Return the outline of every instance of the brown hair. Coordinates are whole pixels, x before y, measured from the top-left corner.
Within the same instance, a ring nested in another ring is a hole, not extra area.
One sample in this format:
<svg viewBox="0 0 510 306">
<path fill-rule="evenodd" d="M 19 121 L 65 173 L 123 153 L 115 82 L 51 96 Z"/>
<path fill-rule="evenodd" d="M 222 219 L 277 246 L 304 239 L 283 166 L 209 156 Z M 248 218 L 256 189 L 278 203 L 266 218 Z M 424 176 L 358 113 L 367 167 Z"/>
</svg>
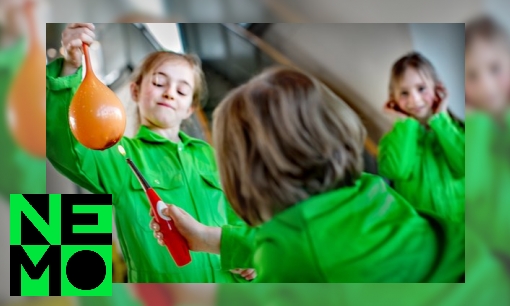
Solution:
<svg viewBox="0 0 510 306">
<path fill-rule="evenodd" d="M 362 154 L 366 131 L 359 118 L 341 99 L 336 96 L 324 85 L 314 78 L 293 68 L 281 67 L 274 67 L 266 70 L 243 85 L 231 91 L 214 112 L 213 129 L 213 137 L 221 180 L 226 195 L 236 213 L 252 226 L 263 222 L 263 212 L 273 215 L 312 196 L 345 186 L 352 186 L 360 175 L 363 168 Z"/>
<path fill-rule="evenodd" d="M 406 54 L 397 60 L 393 65 L 391 71 L 389 87 L 390 100 L 395 100 L 394 93 L 395 89 L 398 83 L 402 78 L 408 68 L 412 68 L 430 78 L 436 86 L 442 83 L 435 68 L 429 60 L 419 52 L 414 51 Z M 447 111 L 450 116 L 460 127 L 464 128 L 464 124 L 462 120 L 456 116 L 448 109 Z"/>
<path fill-rule="evenodd" d="M 194 81 L 195 85 L 193 89 L 193 97 L 192 106 L 196 107 L 200 106 L 202 100 L 206 93 L 207 89 L 204 74 L 201 67 L 201 61 L 196 55 L 190 54 L 181 54 L 170 51 L 158 51 L 152 53 L 146 57 L 133 73 L 131 77 L 131 81 L 140 86 L 144 77 L 149 74 L 150 74 L 158 67 L 168 60 L 173 60 L 178 59 L 187 62 L 193 70 L 194 74 Z"/>
<path fill-rule="evenodd" d="M 465 50 L 467 51 L 470 45 L 475 41 L 479 39 L 490 41 L 497 41 L 502 42 L 506 44 L 506 46 L 510 48 L 510 38 L 507 32 L 496 20 L 491 17 L 485 15 L 473 20 L 466 24 L 465 31 Z"/>
</svg>

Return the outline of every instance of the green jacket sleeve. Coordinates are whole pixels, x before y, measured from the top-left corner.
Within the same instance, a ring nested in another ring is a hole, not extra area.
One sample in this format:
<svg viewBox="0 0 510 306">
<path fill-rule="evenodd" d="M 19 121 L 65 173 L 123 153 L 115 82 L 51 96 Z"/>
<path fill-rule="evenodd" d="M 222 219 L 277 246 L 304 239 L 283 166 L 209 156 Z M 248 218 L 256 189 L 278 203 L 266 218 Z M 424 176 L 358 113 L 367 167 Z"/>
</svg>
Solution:
<svg viewBox="0 0 510 306">
<path fill-rule="evenodd" d="M 82 67 L 75 74 L 59 78 L 63 63 L 63 59 L 58 59 L 47 65 L 46 85 L 47 117 L 47 158 L 57 170 L 78 185 L 94 193 L 110 193 L 114 195 L 114 202 L 118 189 L 121 185 L 122 178 L 126 176 L 124 160 L 119 156 L 113 155 L 112 148 L 102 151 L 91 150 L 80 144 L 75 138 L 70 129 L 68 119 L 69 106 L 75 93 L 80 85 L 82 77 Z M 124 137 L 121 141 L 127 141 Z"/>
<path fill-rule="evenodd" d="M 16 193 L 46 193 L 46 164 L 45 159 L 33 156 L 28 153 L 15 142 L 8 127 L 7 118 L 3 112 L 0 117 L 0 196 L 9 198 L 9 194 Z M 7 110 L 8 100 L 12 84 L 20 70 L 26 57 L 26 53 L 27 41 L 26 37 L 20 37 L 11 45 L 0 50 L 0 110 Z"/>
<path fill-rule="evenodd" d="M 223 269 L 253 268 L 253 256 L 255 249 L 255 237 L 257 229 L 250 227 L 247 225 L 233 225 L 230 224 L 222 226 L 222 231 L 220 243 L 221 264 Z"/>
<path fill-rule="evenodd" d="M 225 209 L 226 213 L 227 224 L 222 226 L 222 231 L 220 243 L 220 254 L 222 269 L 227 270 L 241 268 L 253 268 L 253 255 L 255 247 L 255 234 L 256 230 L 248 225 L 247 223 L 238 216 L 226 199 L 227 204 Z M 215 154 L 211 154 L 211 159 L 215 161 Z"/>
<path fill-rule="evenodd" d="M 416 119 L 408 118 L 400 121 L 397 121 L 392 130 L 383 137 L 379 144 L 379 153 L 378 157 L 379 173 L 383 176 L 391 180 L 407 180 L 411 179 L 415 165 L 419 164 L 418 145 L 418 141 L 422 132 L 420 124 Z"/>
<path fill-rule="evenodd" d="M 256 244 L 257 248 L 254 254 L 254 265 L 257 272 L 257 277 L 254 281 L 258 283 L 323 283 L 327 281 L 318 267 L 317 263 L 318 257 L 309 240 L 310 234 L 307 226 L 301 226 L 302 222 L 296 213 L 291 219 L 296 220 L 297 225 L 279 221 L 265 224 L 263 229 L 257 234 Z"/>
<path fill-rule="evenodd" d="M 436 134 L 440 145 L 442 148 L 450 168 L 455 177 L 465 177 L 465 134 L 464 129 L 457 125 L 447 113 L 443 112 L 435 115 L 429 120 L 429 125 Z"/>
</svg>

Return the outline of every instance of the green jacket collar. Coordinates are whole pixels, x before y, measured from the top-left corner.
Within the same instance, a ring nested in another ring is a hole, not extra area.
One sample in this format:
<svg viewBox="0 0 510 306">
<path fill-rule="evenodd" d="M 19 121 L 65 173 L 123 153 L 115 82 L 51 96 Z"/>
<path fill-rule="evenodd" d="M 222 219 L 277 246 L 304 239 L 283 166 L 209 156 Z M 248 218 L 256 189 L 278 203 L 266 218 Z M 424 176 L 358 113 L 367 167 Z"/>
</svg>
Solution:
<svg viewBox="0 0 510 306">
<path fill-rule="evenodd" d="M 173 143 L 173 142 L 151 130 L 146 126 L 142 125 L 139 130 L 136 136 L 135 137 L 136 139 L 140 139 L 143 141 L 157 143 Z M 196 139 L 189 136 L 184 133 L 185 132 L 180 131 L 179 136 L 181 140 L 183 145 L 186 146 L 191 143 L 198 142 L 202 143 L 203 142 L 198 139 Z"/>
</svg>

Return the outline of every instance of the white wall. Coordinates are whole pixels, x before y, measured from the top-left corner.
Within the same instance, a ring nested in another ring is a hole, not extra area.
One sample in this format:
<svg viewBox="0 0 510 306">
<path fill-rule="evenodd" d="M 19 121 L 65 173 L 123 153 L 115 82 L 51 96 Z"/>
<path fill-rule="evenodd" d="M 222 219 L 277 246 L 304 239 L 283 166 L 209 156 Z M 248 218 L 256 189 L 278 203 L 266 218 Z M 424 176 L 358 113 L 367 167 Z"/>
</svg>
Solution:
<svg viewBox="0 0 510 306">
<path fill-rule="evenodd" d="M 463 23 L 468 18 L 479 13 L 484 5 L 485 0 L 451 0 L 447 1 L 441 0 L 416 1 L 402 0 L 387 0 L 381 1 L 367 0 L 345 1 L 317 0 L 313 1 L 305 0 L 271 0 L 266 2 L 269 7 L 286 22 L 312 23 L 314 22 L 335 23 L 358 23 L 363 22 L 380 23 L 433 22 L 437 23 L 444 22 L 452 22 Z M 495 0 L 498 1 L 509 1 L 507 0 Z"/>
<path fill-rule="evenodd" d="M 391 119 L 382 112 L 382 108 L 388 97 L 388 85 L 391 66 L 399 57 L 412 50 L 420 51 L 431 60 L 444 80 L 451 96 L 452 106 L 457 114 L 463 115 L 464 98 L 464 31 L 464 24 L 420 24 L 411 26 L 407 24 L 273 24 L 264 36 L 265 40 L 299 66 L 322 78 L 341 92 L 345 100 L 362 109 L 364 117 L 369 117 L 377 131 L 372 133 L 373 140 L 378 141 L 381 135 L 391 127 Z"/>
<path fill-rule="evenodd" d="M 454 113 L 464 119 L 465 104 L 464 75 L 464 34 L 465 28 L 464 24 L 410 24 L 410 30 L 414 48 L 430 60 L 436 69 L 440 79 L 444 82 L 448 92 L 448 100 L 449 106 Z"/>
<path fill-rule="evenodd" d="M 384 131 L 390 128 L 391 124 L 390 118 L 383 116 L 382 108 L 388 97 L 388 87 L 391 65 L 398 57 L 414 49 L 409 28 L 406 24 L 274 24 L 268 31 L 264 38 L 269 43 L 301 67 L 322 78 L 342 92 L 345 100 L 359 106 L 374 123 L 379 131 Z M 376 142 L 381 135 L 377 135 L 372 135 Z"/>
<path fill-rule="evenodd" d="M 510 1 L 508 0 L 488 0 L 484 2 L 486 11 L 496 18 L 502 25 L 506 27 L 507 31 L 510 31 L 510 17 L 509 19 L 510 11 Z"/>
</svg>

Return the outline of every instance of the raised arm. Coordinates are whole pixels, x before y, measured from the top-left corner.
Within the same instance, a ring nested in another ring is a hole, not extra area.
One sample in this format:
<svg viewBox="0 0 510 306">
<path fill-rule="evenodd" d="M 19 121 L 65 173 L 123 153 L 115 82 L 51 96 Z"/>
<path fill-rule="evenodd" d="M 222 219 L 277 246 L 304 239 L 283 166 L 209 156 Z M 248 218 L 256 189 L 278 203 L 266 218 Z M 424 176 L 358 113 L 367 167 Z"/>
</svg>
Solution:
<svg viewBox="0 0 510 306">
<path fill-rule="evenodd" d="M 80 144 L 75 138 L 71 131 L 69 124 L 69 106 L 74 95 L 81 82 L 81 68 L 71 75 L 60 77 L 63 63 L 62 58 L 54 61 L 47 66 L 47 87 L 46 91 L 47 101 L 47 121 L 46 125 L 47 133 L 47 158 L 57 170 L 78 185 L 94 193 L 110 193 L 115 194 L 125 174 L 128 169 L 119 154 L 112 148 L 102 151 L 91 150 Z M 129 139 L 123 138 L 120 143 L 128 146 Z"/>
</svg>

